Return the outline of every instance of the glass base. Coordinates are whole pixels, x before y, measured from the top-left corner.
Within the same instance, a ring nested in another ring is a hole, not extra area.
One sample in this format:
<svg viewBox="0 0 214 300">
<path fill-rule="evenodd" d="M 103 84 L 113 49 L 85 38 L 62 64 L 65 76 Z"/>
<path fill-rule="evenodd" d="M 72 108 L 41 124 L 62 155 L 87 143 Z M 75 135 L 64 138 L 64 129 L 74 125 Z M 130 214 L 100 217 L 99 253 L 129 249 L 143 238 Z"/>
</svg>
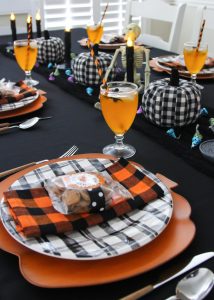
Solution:
<svg viewBox="0 0 214 300">
<path fill-rule="evenodd" d="M 26 85 L 31 86 L 35 86 L 39 84 L 39 81 L 32 79 L 25 79 L 24 82 Z"/>
<path fill-rule="evenodd" d="M 111 155 L 116 157 L 119 158 L 121 157 L 126 158 L 132 157 L 136 152 L 136 149 L 132 146 L 124 143 L 122 147 L 117 147 L 119 146 L 115 144 L 111 144 L 106 146 L 103 149 L 103 153 L 107 155 Z"/>
</svg>

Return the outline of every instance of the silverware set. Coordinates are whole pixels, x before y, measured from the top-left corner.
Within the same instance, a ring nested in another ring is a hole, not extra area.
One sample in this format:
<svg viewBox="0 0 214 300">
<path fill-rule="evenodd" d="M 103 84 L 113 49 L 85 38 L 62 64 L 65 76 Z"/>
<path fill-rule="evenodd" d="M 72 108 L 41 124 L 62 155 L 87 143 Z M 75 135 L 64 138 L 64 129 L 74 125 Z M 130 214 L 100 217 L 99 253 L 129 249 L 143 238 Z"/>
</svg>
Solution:
<svg viewBox="0 0 214 300">
<path fill-rule="evenodd" d="M 47 159 L 36 162 L 32 162 L 18 167 L 7 170 L 3 172 L 0 172 L 0 178 L 2 178 L 8 176 L 24 169 L 28 167 L 42 163 L 46 161 L 48 161 L 48 159 Z M 73 155 L 78 151 L 78 147 L 75 145 L 72 146 L 72 147 L 68 149 L 65 153 L 60 156 L 59 158 L 68 157 Z"/>
<path fill-rule="evenodd" d="M 0 133 L 3 132 L 5 132 L 13 128 L 18 128 L 24 130 L 28 129 L 36 125 L 39 121 L 40 120 L 44 120 L 52 118 L 52 116 L 48 116 L 50 117 L 44 117 L 38 118 L 40 117 L 34 117 L 22 122 L 8 123 L 0 123 Z"/>
<path fill-rule="evenodd" d="M 187 275 L 181 282 L 178 287 L 179 291 L 178 293 L 179 297 L 177 299 L 174 295 L 166 300 L 178 299 L 183 300 L 202 300 L 202 294 L 204 298 L 211 290 L 213 286 L 214 282 L 214 274 L 210 270 L 206 271 L 194 271 Z M 190 270 L 194 269 L 195 267 L 208 260 L 214 257 L 214 252 L 207 252 L 195 256 L 188 262 L 180 267 L 176 268 L 176 272 L 172 270 L 169 270 L 166 275 L 157 282 L 155 284 L 151 284 L 132 293 L 120 299 L 121 300 L 136 300 L 158 288 L 164 284 L 174 279 Z M 186 293 L 187 295 L 187 289 L 189 293 L 186 298 L 179 295 Z M 191 278 L 195 277 L 196 279 L 192 280 L 188 280 L 189 276 Z M 194 286 L 194 289 L 191 285 L 191 282 Z M 185 281 L 185 289 L 183 283 Z M 195 283 L 197 280 L 197 284 Z M 173 268 L 174 270 L 174 265 Z"/>
</svg>

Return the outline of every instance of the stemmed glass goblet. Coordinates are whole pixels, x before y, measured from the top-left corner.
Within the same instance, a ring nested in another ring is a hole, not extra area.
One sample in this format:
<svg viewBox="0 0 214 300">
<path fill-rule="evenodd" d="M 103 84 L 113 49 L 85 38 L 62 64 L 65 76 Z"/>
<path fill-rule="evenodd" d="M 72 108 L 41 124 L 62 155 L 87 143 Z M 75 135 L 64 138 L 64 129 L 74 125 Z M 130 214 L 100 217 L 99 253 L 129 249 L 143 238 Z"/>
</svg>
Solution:
<svg viewBox="0 0 214 300">
<path fill-rule="evenodd" d="M 195 44 L 197 43 L 190 42 L 186 42 L 188 43 L 184 43 L 184 47 L 183 51 L 185 63 L 187 70 L 190 72 L 192 81 L 194 84 L 196 81 L 197 75 L 203 67 L 207 58 L 208 48 L 207 44 L 201 44 L 199 47 Z"/>
<path fill-rule="evenodd" d="M 135 118 L 138 104 L 138 85 L 128 82 L 109 82 L 109 83 L 101 85 L 100 90 L 100 101 L 101 105 L 102 113 L 106 122 L 115 135 L 115 143 L 107 146 L 103 148 L 103 153 L 106 154 L 112 155 L 116 157 L 121 157 L 128 158 L 134 155 L 137 152 L 133 146 L 123 143 L 124 135 L 130 128 Z"/>
<path fill-rule="evenodd" d="M 14 51 L 17 62 L 20 67 L 25 73 L 25 78 L 24 82 L 29 86 L 34 86 L 38 84 L 39 82 L 35 80 L 32 79 L 31 75 L 31 71 L 34 66 L 36 62 L 38 49 L 37 41 L 34 39 L 29 40 L 29 42 L 26 38 L 26 40 L 18 40 L 14 41 Z"/>
</svg>

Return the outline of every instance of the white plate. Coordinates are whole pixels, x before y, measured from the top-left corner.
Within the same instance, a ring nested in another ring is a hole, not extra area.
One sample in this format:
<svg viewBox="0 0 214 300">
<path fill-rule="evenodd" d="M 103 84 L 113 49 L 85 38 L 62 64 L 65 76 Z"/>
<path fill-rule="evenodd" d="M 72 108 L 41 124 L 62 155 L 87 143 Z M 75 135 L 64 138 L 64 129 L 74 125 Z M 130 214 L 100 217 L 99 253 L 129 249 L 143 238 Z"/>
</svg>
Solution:
<svg viewBox="0 0 214 300">
<path fill-rule="evenodd" d="M 25 106 L 30 104 L 36 100 L 39 96 L 39 95 L 38 91 L 35 95 L 31 96 L 16 102 L 5 104 L 0 105 L 0 113 L 2 112 L 11 111 Z"/>
<path fill-rule="evenodd" d="M 165 229 L 168 224 L 172 214 L 172 198 L 170 193 L 164 184 L 154 175 L 145 170 L 143 172 L 157 183 L 164 190 L 165 194 L 162 198 L 152 201 L 142 209 L 135 210 L 128 214 L 111 220 L 100 225 L 94 226 L 82 231 L 76 231 L 59 236 L 55 235 L 49 235 L 39 238 L 24 238 L 17 232 L 14 222 L 9 213 L 7 203 L 2 200 L 1 205 L 1 219 L 6 229 L 11 236 L 20 243 L 34 251 L 57 258 L 79 260 L 93 260 L 109 258 L 124 254 L 130 252 L 151 242 Z M 98 158 L 100 159 L 80 159 L 63 161 L 44 166 L 28 173 L 21 177 L 11 185 L 10 189 L 25 189 L 37 187 L 41 187 L 41 182 L 46 179 L 51 178 L 71 172 L 87 170 L 88 171 L 101 171 L 106 167 L 112 164 L 110 160 Z"/>
</svg>

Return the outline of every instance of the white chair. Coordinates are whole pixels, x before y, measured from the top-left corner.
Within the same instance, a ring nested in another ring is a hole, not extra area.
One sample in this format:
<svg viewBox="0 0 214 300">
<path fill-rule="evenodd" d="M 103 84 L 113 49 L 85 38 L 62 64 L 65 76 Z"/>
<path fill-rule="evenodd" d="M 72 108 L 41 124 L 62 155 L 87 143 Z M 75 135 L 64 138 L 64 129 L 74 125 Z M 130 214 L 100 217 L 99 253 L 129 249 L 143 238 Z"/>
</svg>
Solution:
<svg viewBox="0 0 214 300">
<path fill-rule="evenodd" d="M 179 41 L 186 4 L 182 3 L 178 5 L 171 5 L 167 3 L 160 0 L 144 0 L 141 2 L 132 0 L 128 0 L 127 5 L 125 20 L 125 27 L 131 22 L 132 17 L 140 17 L 143 19 L 154 20 L 171 23 L 171 28 L 168 41 L 163 40 L 160 36 L 156 36 L 151 34 L 142 33 L 142 37 L 143 43 L 152 46 L 165 50 L 177 52 L 178 51 Z"/>
</svg>

